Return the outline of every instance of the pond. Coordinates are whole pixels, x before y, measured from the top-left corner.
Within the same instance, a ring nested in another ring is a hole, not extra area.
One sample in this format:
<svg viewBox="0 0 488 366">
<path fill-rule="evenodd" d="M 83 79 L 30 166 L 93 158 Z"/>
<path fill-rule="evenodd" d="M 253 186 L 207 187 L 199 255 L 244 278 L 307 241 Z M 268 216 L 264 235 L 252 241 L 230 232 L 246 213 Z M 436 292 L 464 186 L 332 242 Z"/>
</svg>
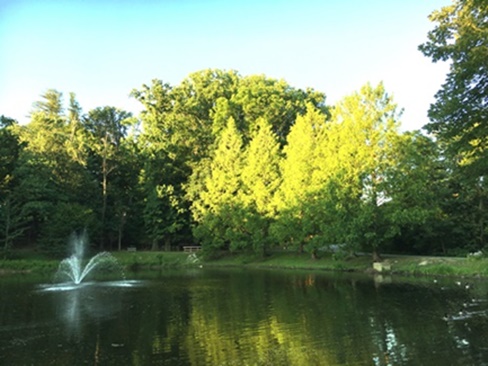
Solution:
<svg viewBox="0 0 488 366">
<path fill-rule="evenodd" d="M 208 269 L 204 268 L 128 274 L 128 281 L 101 281 L 85 283 L 76 288 L 47 286 L 50 280 L 36 278 L 29 275 L 0 277 L 0 364 L 12 365 L 336 365 L 488 365 L 488 283 L 482 281 L 462 282 L 452 279 L 398 280 L 394 278 L 298 271 L 227 269 Z"/>
</svg>

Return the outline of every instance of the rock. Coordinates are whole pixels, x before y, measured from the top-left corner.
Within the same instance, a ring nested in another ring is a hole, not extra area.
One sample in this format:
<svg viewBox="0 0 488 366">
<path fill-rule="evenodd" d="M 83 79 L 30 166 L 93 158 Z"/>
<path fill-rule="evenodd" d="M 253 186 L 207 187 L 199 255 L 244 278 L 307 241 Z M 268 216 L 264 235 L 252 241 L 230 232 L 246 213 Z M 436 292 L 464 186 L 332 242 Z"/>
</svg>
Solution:
<svg viewBox="0 0 488 366">
<path fill-rule="evenodd" d="M 390 263 L 385 261 L 386 262 L 375 262 L 373 263 L 373 267 L 374 271 L 379 273 L 392 271 L 391 270 L 391 265 Z"/>
</svg>

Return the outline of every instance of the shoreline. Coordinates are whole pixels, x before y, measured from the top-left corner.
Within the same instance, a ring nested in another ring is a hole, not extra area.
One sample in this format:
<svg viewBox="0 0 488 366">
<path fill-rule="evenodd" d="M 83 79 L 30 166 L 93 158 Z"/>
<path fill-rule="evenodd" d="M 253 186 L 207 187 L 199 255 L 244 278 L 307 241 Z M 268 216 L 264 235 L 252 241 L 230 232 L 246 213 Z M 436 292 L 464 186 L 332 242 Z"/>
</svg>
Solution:
<svg viewBox="0 0 488 366">
<path fill-rule="evenodd" d="M 317 259 L 311 259 L 309 254 L 290 252 L 277 252 L 265 257 L 258 257 L 248 254 L 226 254 L 214 259 L 206 259 L 196 253 L 139 251 L 133 252 L 121 251 L 111 253 L 123 267 L 129 270 L 147 269 L 151 270 L 180 267 L 231 267 L 280 269 L 346 272 L 352 272 L 368 274 L 382 274 L 408 276 L 468 277 L 473 278 L 488 278 L 488 258 L 433 257 L 426 256 L 392 255 L 384 256 L 383 266 L 378 270 L 374 270 L 372 260 L 369 255 L 364 255 L 341 259 L 335 259 L 330 255 L 323 255 Z M 0 260 L 0 275 L 55 272 L 61 260 L 49 259 L 29 259 L 6 259 Z"/>
</svg>

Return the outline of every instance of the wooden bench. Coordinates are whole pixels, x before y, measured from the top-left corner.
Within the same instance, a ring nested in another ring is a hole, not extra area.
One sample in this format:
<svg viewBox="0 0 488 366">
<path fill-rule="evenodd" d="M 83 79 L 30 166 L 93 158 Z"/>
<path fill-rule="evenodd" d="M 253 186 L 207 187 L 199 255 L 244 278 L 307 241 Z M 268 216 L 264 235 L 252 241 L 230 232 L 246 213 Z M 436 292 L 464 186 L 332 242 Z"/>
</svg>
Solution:
<svg viewBox="0 0 488 366">
<path fill-rule="evenodd" d="M 138 251 L 137 250 L 137 248 L 135 247 L 129 247 L 128 246 L 127 251 L 132 252 Z"/>
<path fill-rule="evenodd" d="M 195 252 L 199 252 L 197 251 L 201 250 L 201 246 L 183 246 L 184 253 L 185 252 L 191 253 Z"/>
</svg>

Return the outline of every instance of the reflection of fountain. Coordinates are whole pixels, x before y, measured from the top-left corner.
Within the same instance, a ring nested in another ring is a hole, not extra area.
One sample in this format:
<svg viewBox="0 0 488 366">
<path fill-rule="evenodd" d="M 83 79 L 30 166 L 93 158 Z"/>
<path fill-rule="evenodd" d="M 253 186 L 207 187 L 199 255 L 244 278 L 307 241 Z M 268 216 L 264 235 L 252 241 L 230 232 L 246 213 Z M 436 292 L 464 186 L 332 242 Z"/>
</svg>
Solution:
<svg viewBox="0 0 488 366">
<path fill-rule="evenodd" d="M 80 285 L 75 290 L 69 291 L 60 291 L 52 292 L 53 303 L 56 310 L 56 314 L 61 323 L 64 327 L 68 338 L 80 339 L 85 331 L 88 324 L 112 317 L 120 311 L 122 306 L 122 296 L 123 292 L 112 286 L 107 286 L 102 282 L 86 286 Z"/>
<path fill-rule="evenodd" d="M 86 232 L 78 236 L 74 234 L 73 235 L 70 242 L 73 248 L 72 255 L 68 258 L 61 261 L 55 276 L 55 282 L 60 282 L 67 281 L 78 285 L 90 274 L 96 269 L 114 270 L 115 269 L 122 272 L 120 266 L 115 258 L 109 252 L 101 252 L 92 257 L 84 267 L 83 262 L 84 253 L 87 241 L 87 237 Z"/>
<path fill-rule="evenodd" d="M 67 334 L 78 337 L 84 332 L 83 327 L 85 323 L 111 317 L 121 309 L 122 297 L 127 289 L 139 287 L 143 285 L 144 281 L 130 280 L 124 280 L 120 281 L 83 282 L 79 284 L 69 283 L 51 284 L 39 285 L 40 291 L 51 294 L 57 315 L 66 328 Z"/>
</svg>

